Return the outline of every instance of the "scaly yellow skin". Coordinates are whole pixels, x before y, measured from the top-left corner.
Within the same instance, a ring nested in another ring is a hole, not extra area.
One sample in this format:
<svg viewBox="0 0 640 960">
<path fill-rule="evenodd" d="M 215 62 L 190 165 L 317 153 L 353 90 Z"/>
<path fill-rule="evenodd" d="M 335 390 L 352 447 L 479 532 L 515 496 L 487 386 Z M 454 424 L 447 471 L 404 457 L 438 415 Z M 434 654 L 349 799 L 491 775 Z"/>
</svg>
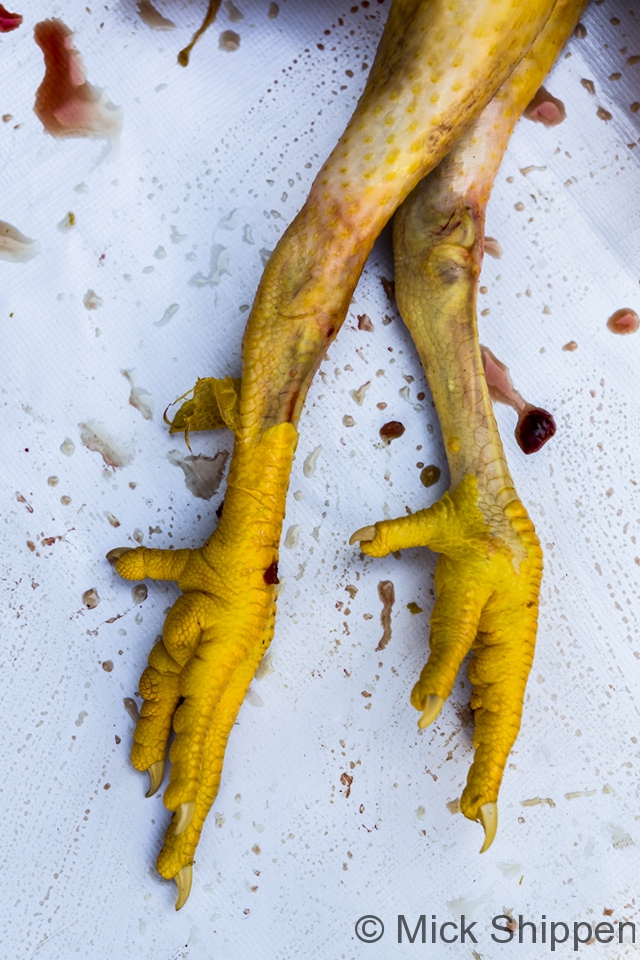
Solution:
<svg viewBox="0 0 640 960">
<path fill-rule="evenodd" d="M 193 859 L 204 820 L 217 793 L 227 739 L 249 684 L 273 634 L 278 549 L 289 475 L 298 435 L 292 423 L 282 423 L 267 430 L 256 444 L 237 445 L 229 476 L 223 513 L 216 531 L 199 550 L 160 550 L 143 548 L 128 550 L 115 559 L 117 570 L 125 579 L 173 579 L 183 592 L 166 617 L 162 640 L 154 647 L 139 685 L 144 701 L 134 736 L 132 763 L 137 769 L 151 773 L 151 794 L 160 786 L 171 723 L 177 735 L 171 748 L 171 781 L 164 794 L 165 807 L 175 812 L 157 863 L 159 873 L 168 879 L 177 876 Z M 180 876 L 178 906 L 190 886 L 190 871 Z"/>
<path fill-rule="evenodd" d="M 178 696 L 186 697 L 173 718 L 177 736 L 171 751 L 171 780 L 164 803 L 175 813 L 157 864 L 161 874 L 178 882 L 178 909 L 186 901 L 191 881 L 191 865 L 203 820 L 215 796 L 220 776 L 224 745 L 252 674 L 272 635 L 276 591 L 260 581 L 276 560 L 287 486 L 295 444 L 295 429 L 312 376 L 344 319 L 354 289 L 371 246 L 390 216 L 423 176 L 437 164 L 480 112 L 534 41 L 555 6 L 554 0 L 394 0 L 365 91 L 343 136 L 315 180 L 307 202 L 279 242 L 263 274 L 244 337 L 241 397 L 236 404 L 228 391 L 221 405 L 222 417 L 236 433 L 228 493 L 220 525 L 201 550 L 169 552 L 139 549 L 114 556 L 118 572 L 129 580 L 147 576 L 176 579 L 184 593 L 169 614 L 161 647 L 155 647 L 142 681 L 143 715 L 135 734 L 134 765 L 150 772 L 152 790 L 160 785 L 164 750 Z"/>
<path fill-rule="evenodd" d="M 477 332 L 476 301 L 483 246 L 485 207 L 496 173 L 516 121 L 537 90 L 578 19 L 585 2 L 561 0 L 535 44 L 481 116 L 437 170 L 421 183 L 398 211 L 394 224 L 397 305 L 416 343 L 430 383 L 443 434 L 451 474 L 451 491 L 429 509 L 357 531 L 363 552 L 378 557 L 406 547 L 427 546 L 440 555 L 435 573 L 436 602 L 431 616 L 430 656 L 412 693 L 411 702 L 421 713 L 420 728 L 433 722 L 451 691 L 463 659 L 473 650 L 468 672 L 472 687 L 475 756 L 460 803 L 462 814 L 484 826 L 486 850 L 497 830 L 497 798 L 505 764 L 519 730 L 525 687 L 534 655 L 542 554 L 533 525 L 514 488 L 497 428 L 483 370 Z"/>
</svg>

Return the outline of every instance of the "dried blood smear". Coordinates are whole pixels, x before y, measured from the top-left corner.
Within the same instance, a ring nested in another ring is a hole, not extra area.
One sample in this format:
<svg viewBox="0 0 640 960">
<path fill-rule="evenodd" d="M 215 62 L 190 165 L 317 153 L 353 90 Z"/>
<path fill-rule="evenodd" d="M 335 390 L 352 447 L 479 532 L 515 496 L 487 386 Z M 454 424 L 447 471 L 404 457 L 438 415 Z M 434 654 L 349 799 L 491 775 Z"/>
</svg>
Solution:
<svg viewBox="0 0 640 960">
<path fill-rule="evenodd" d="M 6 33 L 16 29 L 22 24 L 23 20 L 22 16 L 18 14 L 8 12 L 0 3 L 0 33 Z"/>
<path fill-rule="evenodd" d="M 121 124 L 121 111 L 106 99 L 103 91 L 88 83 L 80 55 L 73 45 L 73 33 L 60 19 L 50 19 L 38 23 L 34 29 L 34 37 L 43 52 L 45 61 L 45 76 L 36 94 L 34 110 L 47 132 L 56 137 L 82 137 L 110 139 L 118 134 Z"/>
<path fill-rule="evenodd" d="M 504 403 L 515 409 L 518 415 L 518 421 L 514 434 L 520 448 L 527 454 L 535 453 L 556 433 L 556 426 L 552 414 L 525 401 L 513 385 L 508 369 L 487 347 L 481 345 L 481 354 L 490 395 L 493 400 Z"/>
</svg>

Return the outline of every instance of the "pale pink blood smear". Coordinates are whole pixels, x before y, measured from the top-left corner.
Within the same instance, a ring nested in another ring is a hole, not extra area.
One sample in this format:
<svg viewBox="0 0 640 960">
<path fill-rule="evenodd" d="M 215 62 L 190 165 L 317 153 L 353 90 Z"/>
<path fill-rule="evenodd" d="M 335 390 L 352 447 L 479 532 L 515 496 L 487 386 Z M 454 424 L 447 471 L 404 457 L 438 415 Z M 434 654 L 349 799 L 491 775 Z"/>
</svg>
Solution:
<svg viewBox="0 0 640 960">
<path fill-rule="evenodd" d="M 518 421 L 514 434 L 517 442 L 523 452 L 527 454 L 535 453 L 556 433 L 556 426 L 552 415 L 544 409 L 536 407 L 525 401 L 513 385 L 508 369 L 489 349 L 481 345 L 481 355 L 490 396 L 494 400 L 511 406 L 518 413 Z"/>
<path fill-rule="evenodd" d="M 118 134 L 121 124 L 121 112 L 105 98 L 103 91 L 88 84 L 80 55 L 73 45 L 73 33 L 59 18 L 39 22 L 34 29 L 34 37 L 43 52 L 45 61 L 45 76 L 36 94 L 34 111 L 49 134 L 60 138 L 81 137 L 110 139 Z"/>
<path fill-rule="evenodd" d="M 16 29 L 22 24 L 23 20 L 22 16 L 18 14 L 8 12 L 0 3 L 0 33 L 6 33 Z"/>
<path fill-rule="evenodd" d="M 565 107 L 562 101 L 554 97 L 542 86 L 525 110 L 523 115 L 527 118 L 535 122 L 539 122 L 548 127 L 553 127 L 563 122 L 566 118 L 566 112 Z"/>
<path fill-rule="evenodd" d="M 508 369 L 487 347 L 481 345 L 481 354 L 489 392 L 492 399 L 511 406 L 519 413 L 525 409 L 526 404 L 520 394 L 516 391 L 511 379 Z"/>
<path fill-rule="evenodd" d="M 492 237 L 485 236 L 484 241 L 484 253 L 496 259 L 501 259 L 503 252 L 501 246 L 498 240 Z"/>
<path fill-rule="evenodd" d="M 607 324 L 608 329 L 614 333 L 621 335 L 631 334 L 637 332 L 640 324 L 640 320 L 636 312 L 627 308 L 623 308 L 618 310 L 608 319 Z"/>
</svg>

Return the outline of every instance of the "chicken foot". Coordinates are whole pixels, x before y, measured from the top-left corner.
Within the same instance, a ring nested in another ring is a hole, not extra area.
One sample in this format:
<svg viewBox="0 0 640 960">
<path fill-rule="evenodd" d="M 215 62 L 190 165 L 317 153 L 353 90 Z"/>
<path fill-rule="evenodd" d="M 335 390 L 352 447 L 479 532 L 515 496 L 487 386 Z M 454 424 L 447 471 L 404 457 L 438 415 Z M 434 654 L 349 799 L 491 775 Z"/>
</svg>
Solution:
<svg viewBox="0 0 640 960">
<path fill-rule="evenodd" d="M 476 305 L 478 280 L 482 260 L 486 203 L 508 141 L 518 118 L 536 92 L 578 20 L 585 3 L 578 0 L 561 0 L 539 38 L 477 121 L 434 173 L 421 183 L 394 216 L 396 294 L 399 310 L 416 344 L 429 381 L 440 422 L 450 470 L 451 488 L 437 503 L 410 516 L 379 522 L 353 534 L 365 554 L 378 557 L 406 547 L 427 546 L 440 555 L 435 572 L 436 601 L 431 618 L 430 655 L 410 698 L 420 713 L 419 728 L 432 724 L 450 694 L 464 657 L 473 650 L 468 672 L 472 687 L 475 755 L 460 802 L 461 813 L 485 827 L 484 851 L 492 844 L 498 825 L 497 798 L 505 764 L 519 729 L 526 683 L 534 655 L 542 554 L 533 525 L 514 488 L 498 431 L 484 374 L 477 329 Z"/>
<path fill-rule="evenodd" d="M 162 639 L 153 649 L 139 686 L 144 700 L 131 754 L 135 768 L 149 771 L 152 794 L 162 781 L 166 748 L 172 722 L 176 737 L 170 751 L 171 779 L 163 800 L 173 814 L 157 864 L 160 875 L 177 881 L 179 910 L 189 895 L 194 857 L 204 820 L 217 792 L 227 738 L 254 672 L 272 637 L 275 614 L 278 549 L 289 476 L 297 439 L 296 426 L 312 376 L 343 321 L 356 283 L 374 240 L 402 200 L 442 158 L 495 93 L 534 40 L 555 7 L 553 0 L 494 0 L 484 3 L 473 0 L 394 0 L 366 88 L 339 143 L 319 173 L 304 206 L 280 240 L 264 271 L 244 336 L 241 393 L 237 398 L 232 386 L 224 393 L 222 418 L 236 433 L 223 514 L 219 526 L 199 550 L 117 549 L 110 556 L 119 574 L 130 581 L 149 578 L 175 580 L 183 593 L 167 616 Z"/>
</svg>

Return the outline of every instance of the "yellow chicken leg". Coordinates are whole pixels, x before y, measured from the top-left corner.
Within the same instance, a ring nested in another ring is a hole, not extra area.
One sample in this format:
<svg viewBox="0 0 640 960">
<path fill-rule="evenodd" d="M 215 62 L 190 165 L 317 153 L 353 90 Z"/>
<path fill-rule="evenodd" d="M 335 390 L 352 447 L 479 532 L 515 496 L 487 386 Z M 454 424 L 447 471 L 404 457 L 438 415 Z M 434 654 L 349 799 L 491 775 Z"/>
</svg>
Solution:
<svg viewBox="0 0 640 960">
<path fill-rule="evenodd" d="M 542 554 L 534 527 L 516 494 L 498 432 L 484 375 L 477 333 L 476 296 L 483 249 L 485 207 L 497 169 L 516 121 L 537 90 L 578 19 L 585 2 L 561 0 L 535 44 L 476 123 L 435 172 L 420 184 L 395 215 L 394 236 L 397 305 L 414 339 L 425 368 L 439 416 L 450 469 L 451 490 L 429 509 L 359 530 L 352 538 L 368 556 L 382 556 L 405 547 L 427 546 L 440 555 L 435 572 L 436 602 L 431 616 L 430 656 L 412 693 L 412 704 L 422 713 L 418 725 L 426 728 L 437 716 L 452 689 L 464 657 L 474 651 L 469 667 L 475 723 L 474 736 L 475 756 L 461 800 L 463 815 L 484 825 L 486 850 L 497 831 L 497 798 L 505 764 L 519 729 L 525 688 L 534 653 Z"/>
<path fill-rule="evenodd" d="M 170 879 L 184 870 L 188 875 L 205 817 L 218 791 L 226 741 L 251 680 L 273 634 L 280 520 L 284 512 L 287 484 L 297 438 L 293 424 L 283 423 L 266 430 L 259 442 L 237 450 L 229 476 L 223 514 L 215 532 L 200 549 L 171 551 L 142 548 L 113 553 L 118 574 L 131 581 L 149 578 L 176 581 L 182 592 L 166 618 L 162 640 L 153 648 L 139 685 L 144 701 L 134 737 L 131 761 L 137 769 L 150 772 L 152 793 L 160 786 L 167 743 L 172 724 L 177 735 L 170 752 L 171 781 L 164 794 L 165 806 L 175 813 L 157 863 L 160 874 Z"/>
<path fill-rule="evenodd" d="M 554 7 L 554 0 L 490 0 L 461 0 L 454 4 L 440 0 L 394 0 L 367 85 L 346 131 L 314 182 L 309 198 L 279 242 L 263 274 L 244 337 L 241 394 L 236 401 L 233 384 L 213 389 L 222 419 L 236 435 L 225 505 L 220 525 L 201 549 L 192 551 L 130 551 L 115 557 L 116 570 L 129 580 L 147 576 L 175 579 L 184 594 L 169 614 L 161 645 L 155 646 L 140 685 L 145 701 L 132 755 L 135 766 L 150 772 L 152 788 L 158 785 L 172 716 L 177 739 L 171 749 L 171 781 L 164 802 L 175 813 L 157 864 L 162 877 L 177 879 L 179 908 L 187 898 L 195 850 L 202 824 L 216 793 L 226 739 L 254 671 L 271 638 L 275 612 L 275 574 L 287 484 L 296 442 L 296 427 L 311 378 L 344 319 L 354 289 L 371 246 L 388 219 L 421 178 L 439 162 L 492 96 L 533 42 Z M 185 428 L 203 422 L 195 409 L 183 411 Z"/>
</svg>

